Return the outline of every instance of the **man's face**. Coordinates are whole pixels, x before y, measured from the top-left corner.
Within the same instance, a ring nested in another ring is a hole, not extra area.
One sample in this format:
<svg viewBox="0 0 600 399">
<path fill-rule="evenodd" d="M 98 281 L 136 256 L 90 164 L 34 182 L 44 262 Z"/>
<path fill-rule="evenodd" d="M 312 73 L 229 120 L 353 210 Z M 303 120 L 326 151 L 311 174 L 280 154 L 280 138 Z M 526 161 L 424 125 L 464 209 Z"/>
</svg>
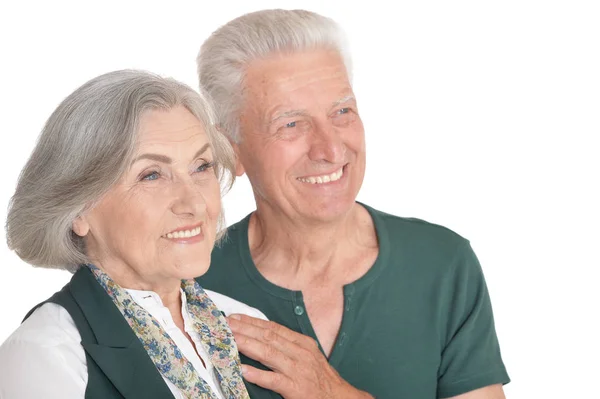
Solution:
<svg viewBox="0 0 600 399">
<path fill-rule="evenodd" d="M 325 221 L 334 220 L 348 212 L 353 205 L 363 180 L 365 168 L 365 151 L 364 130 L 343 60 L 336 51 L 315 50 L 304 52 L 285 54 L 276 54 L 268 58 L 254 61 L 248 66 L 244 90 L 244 100 L 240 116 L 241 142 L 235 146 L 240 162 L 238 173 L 246 172 L 253 187 L 259 209 L 266 207 L 295 219 L 300 218 L 305 221 Z"/>
</svg>

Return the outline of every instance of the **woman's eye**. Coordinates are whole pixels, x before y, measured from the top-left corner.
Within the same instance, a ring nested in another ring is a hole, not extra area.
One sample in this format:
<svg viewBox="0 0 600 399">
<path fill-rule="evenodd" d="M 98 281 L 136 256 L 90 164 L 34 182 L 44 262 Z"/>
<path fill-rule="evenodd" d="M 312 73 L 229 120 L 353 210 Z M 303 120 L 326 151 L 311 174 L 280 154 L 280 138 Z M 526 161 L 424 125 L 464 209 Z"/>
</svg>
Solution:
<svg viewBox="0 0 600 399">
<path fill-rule="evenodd" d="M 298 122 L 295 121 L 287 123 L 285 127 L 287 128 L 291 128 L 296 127 L 296 123 Z"/>
<path fill-rule="evenodd" d="M 152 181 L 153 180 L 157 180 L 159 177 L 160 176 L 158 172 L 150 172 L 152 173 L 145 174 L 142 178 L 142 180 Z"/>
<path fill-rule="evenodd" d="M 214 162 L 204 162 L 203 164 L 198 167 L 196 171 L 199 172 L 203 172 L 210 169 L 214 166 Z"/>
</svg>

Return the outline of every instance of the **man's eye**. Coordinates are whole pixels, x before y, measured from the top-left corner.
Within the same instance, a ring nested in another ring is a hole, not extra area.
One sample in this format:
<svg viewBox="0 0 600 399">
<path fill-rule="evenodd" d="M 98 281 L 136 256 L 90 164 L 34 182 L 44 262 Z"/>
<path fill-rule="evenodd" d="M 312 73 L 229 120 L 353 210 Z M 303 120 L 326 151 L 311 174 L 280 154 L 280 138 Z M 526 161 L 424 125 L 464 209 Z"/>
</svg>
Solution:
<svg viewBox="0 0 600 399">
<path fill-rule="evenodd" d="M 159 173 L 157 172 L 152 172 L 147 174 L 142 177 L 142 180 L 145 180 L 150 181 L 155 180 L 159 178 Z"/>
<path fill-rule="evenodd" d="M 290 122 L 286 124 L 286 128 L 291 128 L 296 127 L 296 123 L 298 122 L 294 121 L 292 122 Z"/>
<path fill-rule="evenodd" d="M 345 114 L 351 111 L 350 110 L 350 109 L 346 107 L 347 108 L 342 108 L 338 110 L 338 114 Z"/>
</svg>

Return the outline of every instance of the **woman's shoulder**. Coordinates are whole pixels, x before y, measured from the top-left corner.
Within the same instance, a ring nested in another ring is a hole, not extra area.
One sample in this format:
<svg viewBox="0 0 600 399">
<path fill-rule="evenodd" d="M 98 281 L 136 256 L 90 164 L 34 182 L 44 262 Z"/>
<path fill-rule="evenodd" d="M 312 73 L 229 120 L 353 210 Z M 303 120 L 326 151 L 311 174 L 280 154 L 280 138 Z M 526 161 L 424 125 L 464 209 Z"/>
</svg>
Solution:
<svg viewBox="0 0 600 399">
<path fill-rule="evenodd" d="M 73 343 L 80 344 L 81 339 L 78 331 L 72 318 L 66 309 L 56 303 L 47 302 L 35 310 L 9 337 L 3 345 L 15 343 L 25 343 L 49 347 Z"/>
<path fill-rule="evenodd" d="M 81 339 L 73 320 L 65 308 L 53 303 L 46 303 L 37 309 L 16 329 L 0 347 L 0 363 L 8 367 L 0 375 L 0 398 L 19 398 L 26 399 L 42 397 L 51 398 L 83 398 L 87 380 L 87 369 L 84 349 L 80 343 Z"/>
<path fill-rule="evenodd" d="M 219 310 L 225 313 L 226 317 L 232 314 L 243 314 L 254 317 L 263 319 L 268 320 L 266 316 L 259 310 L 234 299 L 225 295 L 209 290 L 205 290 L 205 291 Z"/>
</svg>

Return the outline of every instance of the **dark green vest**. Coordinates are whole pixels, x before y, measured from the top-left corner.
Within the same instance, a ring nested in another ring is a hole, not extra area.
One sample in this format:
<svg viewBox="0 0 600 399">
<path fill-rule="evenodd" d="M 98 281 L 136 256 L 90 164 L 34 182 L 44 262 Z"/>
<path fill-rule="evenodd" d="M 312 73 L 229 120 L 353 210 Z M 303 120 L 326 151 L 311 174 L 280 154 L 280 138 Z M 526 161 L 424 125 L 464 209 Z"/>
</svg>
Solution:
<svg viewBox="0 0 600 399">
<path fill-rule="evenodd" d="M 60 291 L 38 305 L 27 314 L 26 319 L 40 306 L 47 302 L 55 303 L 65 308 L 73 319 L 81 337 L 81 344 L 85 351 L 88 375 L 88 381 L 85 394 L 85 399 L 110 399 L 115 398 L 138 399 L 157 399 L 174 398 L 170 390 L 139 340 L 118 309 L 87 267 L 82 267 L 74 275 L 69 283 Z M 261 398 L 252 393 L 249 386 L 249 392 L 252 398 Z"/>
<path fill-rule="evenodd" d="M 81 342 L 86 354 L 88 377 L 85 398 L 94 399 L 125 398 L 129 399 L 140 398 L 174 398 L 171 392 L 135 334 L 105 291 L 97 282 L 88 267 L 82 267 L 74 275 L 68 284 L 46 301 L 38 305 L 28 313 L 25 319 L 31 315 L 35 309 L 47 302 L 55 303 L 65 308 L 73 319 L 81 337 Z"/>
</svg>

